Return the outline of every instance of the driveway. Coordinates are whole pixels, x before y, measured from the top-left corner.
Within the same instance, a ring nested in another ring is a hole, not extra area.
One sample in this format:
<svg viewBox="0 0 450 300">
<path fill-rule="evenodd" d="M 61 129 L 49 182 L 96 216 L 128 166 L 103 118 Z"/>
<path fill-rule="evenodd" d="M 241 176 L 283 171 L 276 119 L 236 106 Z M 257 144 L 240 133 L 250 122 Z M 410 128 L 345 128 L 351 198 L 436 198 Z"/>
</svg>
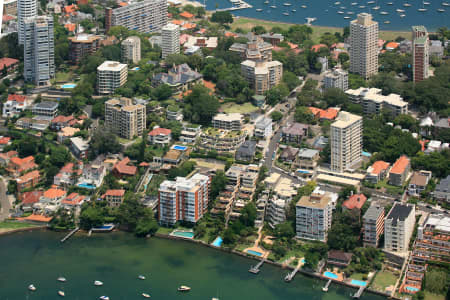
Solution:
<svg viewBox="0 0 450 300">
<path fill-rule="evenodd" d="M 6 187 L 3 178 L 0 178 L 0 201 L 1 205 L 0 212 L 0 221 L 2 221 L 9 217 L 9 213 L 11 208 L 11 205 L 7 195 L 6 194 Z"/>
</svg>

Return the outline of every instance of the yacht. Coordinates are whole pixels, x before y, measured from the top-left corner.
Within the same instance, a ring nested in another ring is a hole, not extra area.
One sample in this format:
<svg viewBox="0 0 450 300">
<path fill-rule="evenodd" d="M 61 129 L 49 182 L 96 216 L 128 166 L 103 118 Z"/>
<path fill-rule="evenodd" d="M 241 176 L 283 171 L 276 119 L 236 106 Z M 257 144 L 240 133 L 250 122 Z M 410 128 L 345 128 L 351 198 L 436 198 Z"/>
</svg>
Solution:
<svg viewBox="0 0 450 300">
<path fill-rule="evenodd" d="M 181 285 L 178 289 L 178 291 L 184 292 L 185 291 L 189 291 L 192 289 L 190 287 L 182 285 L 182 287 Z"/>
<path fill-rule="evenodd" d="M 292 4 L 287 2 L 282 4 L 285 6 L 291 6 Z"/>
<path fill-rule="evenodd" d="M 424 5 L 430 5 L 432 3 L 428 2 L 423 2 Z"/>
<path fill-rule="evenodd" d="M 103 284 L 103 282 L 96 280 L 94 282 L 95 287 L 96 286 L 102 286 Z"/>
<path fill-rule="evenodd" d="M 444 6 L 450 6 L 450 3 L 444 2 L 442 2 L 441 5 Z"/>
<path fill-rule="evenodd" d="M 382 15 L 387 15 L 390 13 L 383 11 L 379 13 Z"/>
<path fill-rule="evenodd" d="M 66 278 L 62 277 L 58 277 L 57 280 L 57 281 L 62 282 L 66 282 L 67 281 Z"/>
<path fill-rule="evenodd" d="M 445 9 L 440 8 L 436 10 L 439 12 L 445 12 Z"/>
<path fill-rule="evenodd" d="M 305 9 L 308 7 L 305 5 L 300 6 Z"/>
<path fill-rule="evenodd" d="M 143 280 L 147 279 L 146 278 L 144 275 L 140 275 L 139 274 L 138 279 Z"/>
<path fill-rule="evenodd" d="M 259 8 L 255 10 L 258 12 L 262 12 L 264 10 L 260 8 Z"/>
<path fill-rule="evenodd" d="M 341 4 L 341 2 L 336 2 L 333 4 L 337 5 Z"/>
<path fill-rule="evenodd" d="M 142 293 L 142 296 L 145 298 L 150 298 L 150 295 L 146 293 Z"/>
<path fill-rule="evenodd" d="M 341 6 L 340 9 L 346 9 L 346 7 L 345 6 Z"/>
<path fill-rule="evenodd" d="M 350 11 L 346 13 L 349 15 L 353 15 L 355 13 Z"/>
<path fill-rule="evenodd" d="M 384 24 L 390 24 L 390 21 L 384 21 Z"/>
<path fill-rule="evenodd" d="M 36 291 L 36 287 L 32 284 L 31 283 L 28 287 L 29 290 L 32 291 Z"/>
<path fill-rule="evenodd" d="M 270 6 L 270 8 L 274 9 L 278 8 L 274 5 Z"/>
<path fill-rule="evenodd" d="M 403 6 L 406 7 L 410 7 L 413 6 L 409 3 L 404 3 Z"/>
<path fill-rule="evenodd" d="M 425 12 L 428 10 L 425 8 L 419 8 L 418 11 L 421 12 Z"/>
<path fill-rule="evenodd" d="M 57 292 L 59 296 L 64 297 L 65 297 L 65 292 L 60 290 L 60 291 Z"/>
<path fill-rule="evenodd" d="M 376 2 L 374 1 L 368 1 L 367 4 L 374 4 Z"/>
<path fill-rule="evenodd" d="M 284 12 L 283 15 L 288 16 L 289 16 L 289 13 L 288 12 Z"/>
<path fill-rule="evenodd" d="M 393 5 L 393 2 L 388 2 L 387 5 Z"/>
<path fill-rule="evenodd" d="M 353 6 L 355 6 L 359 3 L 355 2 L 352 2 L 351 5 Z"/>
<path fill-rule="evenodd" d="M 269 4 L 269 1 L 265 1 L 264 4 Z"/>
<path fill-rule="evenodd" d="M 345 14 L 343 13 L 345 12 L 341 11 L 336 12 L 339 14 Z"/>
<path fill-rule="evenodd" d="M 99 299 L 102 300 L 109 300 L 111 299 L 107 296 L 100 296 Z"/>
<path fill-rule="evenodd" d="M 376 6 L 371 9 L 375 10 L 379 10 L 380 8 L 380 6 Z"/>
<path fill-rule="evenodd" d="M 344 19 L 350 19 L 350 17 L 348 16 L 344 16 Z"/>
<path fill-rule="evenodd" d="M 407 15 L 403 14 L 398 15 L 402 18 L 403 18 Z"/>
<path fill-rule="evenodd" d="M 397 12 L 402 13 L 406 11 L 402 9 L 396 9 Z"/>
<path fill-rule="evenodd" d="M 293 9 L 290 11 L 295 12 L 296 12 L 296 9 Z"/>
<path fill-rule="evenodd" d="M 358 7 L 362 9 L 366 7 L 364 5 L 360 5 L 362 6 L 360 6 Z"/>
</svg>

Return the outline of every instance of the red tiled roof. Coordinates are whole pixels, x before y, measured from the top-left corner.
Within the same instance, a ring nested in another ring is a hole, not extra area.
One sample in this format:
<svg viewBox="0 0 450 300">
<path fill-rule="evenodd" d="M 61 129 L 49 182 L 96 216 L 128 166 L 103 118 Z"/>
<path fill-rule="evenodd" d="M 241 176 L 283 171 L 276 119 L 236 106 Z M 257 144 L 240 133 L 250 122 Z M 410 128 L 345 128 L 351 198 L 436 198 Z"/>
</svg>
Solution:
<svg viewBox="0 0 450 300">
<path fill-rule="evenodd" d="M 328 46 L 324 44 L 315 44 L 317 45 L 313 45 L 311 48 L 311 51 L 317 52 L 322 48 L 328 48 Z"/>
<path fill-rule="evenodd" d="M 111 190 L 107 190 L 103 196 L 105 197 L 108 196 L 117 196 L 121 197 L 124 196 L 125 192 L 125 190 L 121 189 L 109 189 Z"/>
<path fill-rule="evenodd" d="M 27 182 L 34 179 L 39 178 L 40 175 L 38 170 L 34 170 L 34 171 L 29 172 L 18 178 L 15 180 L 19 183 L 20 182 Z"/>
<path fill-rule="evenodd" d="M 128 164 L 130 161 L 131 160 L 127 157 L 122 160 L 123 161 L 117 162 L 114 166 L 114 171 L 115 169 L 118 173 L 128 175 L 135 175 L 137 171 L 137 167 L 128 165 Z"/>
<path fill-rule="evenodd" d="M 197 24 L 193 23 L 186 23 L 182 25 L 182 27 L 188 29 L 192 29 L 196 28 Z"/>
<path fill-rule="evenodd" d="M 7 101 L 8 100 L 9 101 L 14 101 L 22 103 L 25 102 L 26 98 L 25 96 L 16 94 L 10 94 L 9 93 Z"/>
<path fill-rule="evenodd" d="M 34 157 L 33 156 L 29 156 L 24 158 L 23 159 L 18 157 L 12 157 L 10 161 L 15 164 L 17 165 L 21 165 L 34 161 Z"/>
<path fill-rule="evenodd" d="M 5 153 L 0 153 L 0 158 L 2 158 L 6 160 L 10 160 L 13 157 L 18 156 L 18 152 L 14 151 L 9 151 Z"/>
<path fill-rule="evenodd" d="M 173 20 L 170 22 L 176 25 L 182 25 L 184 22 L 185 21 L 179 20 Z"/>
<path fill-rule="evenodd" d="M 405 168 L 409 165 L 410 161 L 408 157 L 404 155 L 403 155 L 395 162 L 391 170 L 390 169 L 390 173 L 397 174 L 402 174 L 405 170 Z"/>
<path fill-rule="evenodd" d="M 395 49 L 399 47 L 399 43 L 395 42 L 390 42 L 388 43 L 387 43 L 385 47 L 387 48 L 385 49 Z"/>
<path fill-rule="evenodd" d="M 178 15 L 182 16 L 181 17 L 185 18 L 190 19 L 194 17 L 194 15 L 186 11 L 184 11 Z"/>
<path fill-rule="evenodd" d="M 5 57 L 1 58 L 0 59 L 0 68 L 2 71 L 5 66 L 8 68 L 13 65 L 18 63 L 19 61 L 19 60 L 11 58 Z"/>
<path fill-rule="evenodd" d="M 367 198 L 364 194 L 354 194 L 347 200 L 343 202 L 343 206 L 344 206 L 348 209 L 355 209 L 353 208 L 361 209 L 365 202 L 366 202 Z"/>
<path fill-rule="evenodd" d="M 77 193 L 74 192 L 69 195 L 63 200 L 62 199 L 62 204 L 73 205 L 77 205 L 84 201 L 84 200 L 86 197 Z"/>
<path fill-rule="evenodd" d="M 142 162 L 138 165 L 141 167 L 148 167 L 150 164 L 146 162 Z"/>
<path fill-rule="evenodd" d="M 124 7 L 128 5 L 129 4 L 125 2 L 121 2 L 120 1 L 119 6 Z"/>
<path fill-rule="evenodd" d="M 25 192 L 20 195 L 20 199 L 22 199 L 22 204 L 31 204 L 39 202 L 40 197 L 43 195 L 43 191 L 31 191 L 29 192 Z"/>
<path fill-rule="evenodd" d="M 66 116 L 60 115 L 53 118 L 51 122 L 54 123 L 65 123 L 70 121 L 74 119 L 74 117 L 72 116 Z"/>
<path fill-rule="evenodd" d="M 338 114 L 338 112 L 337 110 L 332 108 L 328 108 L 327 110 L 323 110 L 318 108 L 313 107 L 309 107 L 309 109 L 312 113 L 314 115 L 319 117 L 319 119 L 323 119 L 332 120 L 336 118 Z"/>
<path fill-rule="evenodd" d="M 82 172 L 82 171 L 81 167 L 78 167 L 78 169 L 74 169 L 74 163 L 67 163 L 67 164 L 63 166 L 60 170 L 61 173 L 72 173 L 76 172 L 79 176 Z"/>
<path fill-rule="evenodd" d="M 75 13 L 78 8 L 77 5 L 73 4 L 71 5 L 65 6 L 64 8 L 64 12 L 67 13 Z"/>
<path fill-rule="evenodd" d="M 5 145 L 9 143 L 11 139 L 10 137 L 1 137 L 0 140 L 0 145 Z"/>
<path fill-rule="evenodd" d="M 237 37 L 238 35 L 238 34 L 231 32 L 226 32 L 225 35 L 227 37 Z"/>
<path fill-rule="evenodd" d="M 51 188 L 44 192 L 43 196 L 50 199 L 62 197 L 62 196 L 66 195 L 66 192 L 63 190 L 55 188 Z"/>
<path fill-rule="evenodd" d="M 64 27 L 70 32 L 74 32 L 76 29 L 76 24 L 68 23 L 70 24 L 65 24 Z"/>
<path fill-rule="evenodd" d="M 167 135 L 171 134 L 171 130 L 170 129 L 162 128 L 156 128 L 154 129 L 147 134 L 151 136 L 163 135 Z"/>
<path fill-rule="evenodd" d="M 376 174 L 376 175 L 380 174 L 380 172 L 387 169 L 390 165 L 389 163 L 382 161 L 377 161 L 373 163 L 372 168 L 371 174 Z"/>
<path fill-rule="evenodd" d="M 33 214 L 25 218 L 19 218 L 19 219 L 32 221 L 39 222 L 43 222 L 47 223 L 51 221 L 54 218 L 52 217 L 48 217 L 41 215 Z"/>
</svg>

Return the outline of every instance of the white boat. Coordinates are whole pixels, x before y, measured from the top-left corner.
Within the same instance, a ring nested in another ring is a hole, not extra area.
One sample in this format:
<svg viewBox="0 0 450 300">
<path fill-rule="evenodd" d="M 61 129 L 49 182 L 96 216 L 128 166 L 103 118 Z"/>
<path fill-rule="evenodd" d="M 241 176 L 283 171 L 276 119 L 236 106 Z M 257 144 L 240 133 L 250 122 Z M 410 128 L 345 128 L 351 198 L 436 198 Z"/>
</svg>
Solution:
<svg viewBox="0 0 450 300">
<path fill-rule="evenodd" d="M 269 1 L 265 1 L 264 4 L 269 4 Z"/>
<path fill-rule="evenodd" d="M 66 282 L 67 281 L 65 277 L 59 277 L 58 276 L 57 281 L 62 282 Z"/>
<path fill-rule="evenodd" d="M 290 11 L 295 12 L 296 12 L 296 9 L 293 9 Z"/>
<path fill-rule="evenodd" d="M 144 275 L 140 275 L 139 274 L 138 279 L 143 280 L 147 279 L 146 278 Z"/>
<path fill-rule="evenodd" d="M 353 6 L 355 6 L 359 3 L 355 2 L 352 2 L 351 5 Z"/>
<path fill-rule="evenodd" d="M 111 299 L 107 296 L 100 296 L 99 299 L 102 300 L 109 300 Z"/>
<path fill-rule="evenodd" d="M 354 13 L 355 12 L 350 12 L 352 11 L 346 13 L 349 15 L 353 15 Z"/>
<path fill-rule="evenodd" d="M 219 300 L 219 298 L 214 297 L 210 300 Z"/>
<path fill-rule="evenodd" d="M 300 7 L 306 9 L 308 7 L 305 5 L 303 5 Z"/>
<path fill-rule="evenodd" d="M 95 286 L 102 286 L 103 284 L 103 282 L 101 281 L 95 280 L 94 283 Z"/>
<path fill-rule="evenodd" d="M 382 15 L 387 15 L 390 13 L 383 11 L 379 13 Z"/>
<path fill-rule="evenodd" d="M 339 8 L 345 10 L 347 8 L 344 6 L 342 6 Z"/>
<path fill-rule="evenodd" d="M 274 5 L 270 6 L 270 8 L 274 9 L 278 8 Z"/>
<path fill-rule="evenodd" d="M 405 14 L 400 14 L 401 19 L 402 18 L 406 16 Z"/>
<path fill-rule="evenodd" d="M 445 12 L 445 9 L 440 8 L 436 10 L 439 12 Z"/>
<path fill-rule="evenodd" d="M 406 7 L 410 7 L 413 6 L 409 3 L 404 3 L 403 6 Z"/>
<path fill-rule="evenodd" d="M 333 4 L 337 5 L 341 4 L 341 2 L 336 2 Z"/>
<path fill-rule="evenodd" d="M 182 287 L 181 285 L 178 289 L 178 291 L 184 292 L 185 291 L 189 291 L 192 289 L 190 287 L 182 285 Z"/>
<path fill-rule="evenodd" d="M 259 8 L 255 10 L 258 12 L 262 12 L 264 10 Z"/>
<path fill-rule="evenodd" d="M 390 24 L 390 21 L 384 21 L 384 24 Z"/>
<path fill-rule="evenodd" d="M 388 2 L 387 5 L 393 5 L 393 2 Z"/>
<path fill-rule="evenodd" d="M 289 13 L 285 12 L 284 11 L 283 15 L 288 16 L 289 16 Z"/>
<path fill-rule="evenodd" d="M 282 4 L 285 6 L 291 6 L 292 4 L 287 2 Z"/>
<path fill-rule="evenodd" d="M 428 2 L 423 2 L 424 5 L 430 5 L 432 3 Z"/>
<path fill-rule="evenodd" d="M 397 12 L 402 13 L 406 11 L 402 9 L 396 9 Z"/>
<path fill-rule="evenodd" d="M 444 6 L 450 6 L 450 3 L 444 2 L 442 2 L 441 5 Z"/>
<path fill-rule="evenodd" d="M 350 19 L 350 17 L 348 16 L 344 16 L 344 19 Z"/>
<path fill-rule="evenodd" d="M 366 8 L 364 7 L 366 6 L 363 5 L 359 6 L 359 8 Z"/>
<path fill-rule="evenodd" d="M 36 287 L 32 284 L 31 283 L 28 287 L 29 290 L 32 291 L 36 291 Z"/>
<path fill-rule="evenodd" d="M 345 12 L 341 11 L 336 12 L 339 14 L 345 14 L 343 13 Z"/>
<path fill-rule="evenodd" d="M 375 10 L 379 10 L 380 8 L 380 6 L 376 6 L 371 9 Z"/>
<path fill-rule="evenodd" d="M 65 297 L 65 292 L 60 290 L 60 291 L 57 292 L 59 296 L 64 297 Z"/>
<path fill-rule="evenodd" d="M 150 298 L 150 295 L 146 293 L 142 293 L 142 296 L 145 298 Z"/>
<path fill-rule="evenodd" d="M 419 8 L 418 11 L 421 12 L 425 12 L 428 10 L 425 8 Z"/>
<path fill-rule="evenodd" d="M 374 4 L 376 2 L 374 1 L 368 1 L 367 4 Z"/>
</svg>

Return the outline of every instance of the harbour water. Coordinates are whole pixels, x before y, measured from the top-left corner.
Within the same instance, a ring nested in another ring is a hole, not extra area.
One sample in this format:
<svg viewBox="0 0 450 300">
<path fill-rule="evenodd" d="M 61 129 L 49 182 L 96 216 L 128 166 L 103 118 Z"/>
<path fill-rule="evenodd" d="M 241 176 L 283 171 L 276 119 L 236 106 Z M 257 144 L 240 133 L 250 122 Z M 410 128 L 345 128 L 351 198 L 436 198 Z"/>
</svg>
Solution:
<svg viewBox="0 0 450 300">
<path fill-rule="evenodd" d="M 350 21 L 356 18 L 357 13 L 367 12 L 372 14 L 375 21 L 379 21 L 379 26 L 381 30 L 404 30 L 409 31 L 412 25 L 425 25 L 430 32 L 444 26 L 450 27 L 450 6 L 443 6 L 442 3 L 445 2 L 450 4 L 450 0 L 425 0 L 426 5 L 420 0 L 380 0 L 376 1 L 362 0 L 268 0 L 267 4 L 265 0 L 244 0 L 253 6 L 253 8 L 231 11 L 234 15 L 261 19 L 265 20 L 291 23 L 304 24 L 307 17 L 318 18 L 311 24 L 316 25 L 338 27 L 348 26 Z M 216 10 L 216 5 L 220 8 L 226 8 L 232 5 L 229 0 L 210 0 L 206 2 L 207 10 Z M 427 11 L 421 12 L 417 10 L 425 8 Z M 437 9 L 444 9 L 444 12 L 438 12 Z M 405 2 L 411 5 L 404 7 Z M 405 12 L 397 12 L 398 9 Z M 386 20 L 391 23 L 385 24 Z M 284 3 L 292 5 L 285 6 Z M 276 6 L 276 8 L 271 8 L 271 6 Z M 306 9 L 301 7 L 306 5 Z M 364 9 L 359 7 L 364 5 Z M 338 14 L 339 10 L 343 14 Z M 377 7 L 378 5 L 379 9 L 373 9 Z"/>
<path fill-rule="evenodd" d="M 38 299 L 43 300 L 61 299 L 57 294 L 58 289 L 66 293 L 65 299 L 97 299 L 102 295 L 109 296 L 111 300 L 119 300 L 142 299 L 142 292 L 150 294 L 152 299 L 210 299 L 214 297 L 237 300 L 252 299 L 283 300 L 298 299 L 313 300 L 317 299 L 338 300 L 350 299 L 350 294 L 357 290 L 331 284 L 328 294 L 320 290 L 326 282 L 298 274 L 291 283 L 285 283 L 283 279 L 287 271 L 270 265 L 265 264 L 258 275 L 249 274 L 248 267 L 256 261 L 188 242 L 168 240 L 159 238 L 139 239 L 127 233 L 95 234 L 90 237 L 77 234 L 62 245 L 59 241 L 64 234 L 45 231 L 36 231 L 13 234 L 0 237 L 0 300 Z M 380 300 L 384 298 L 365 292 L 361 299 Z M 189 286 L 193 289 L 187 293 L 176 292 L 180 284 Z M 34 293 L 27 290 L 28 284 L 34 284 L 37 289 Z M 94 280 L 102 280 L 104 286 L 93 286 Z M 65 284 L 56 280 L 60 275 L 68 279 Z M 140 280 L 136 277 L 141 274 L 145 276 L 147 280 Z"/>
</svg>

